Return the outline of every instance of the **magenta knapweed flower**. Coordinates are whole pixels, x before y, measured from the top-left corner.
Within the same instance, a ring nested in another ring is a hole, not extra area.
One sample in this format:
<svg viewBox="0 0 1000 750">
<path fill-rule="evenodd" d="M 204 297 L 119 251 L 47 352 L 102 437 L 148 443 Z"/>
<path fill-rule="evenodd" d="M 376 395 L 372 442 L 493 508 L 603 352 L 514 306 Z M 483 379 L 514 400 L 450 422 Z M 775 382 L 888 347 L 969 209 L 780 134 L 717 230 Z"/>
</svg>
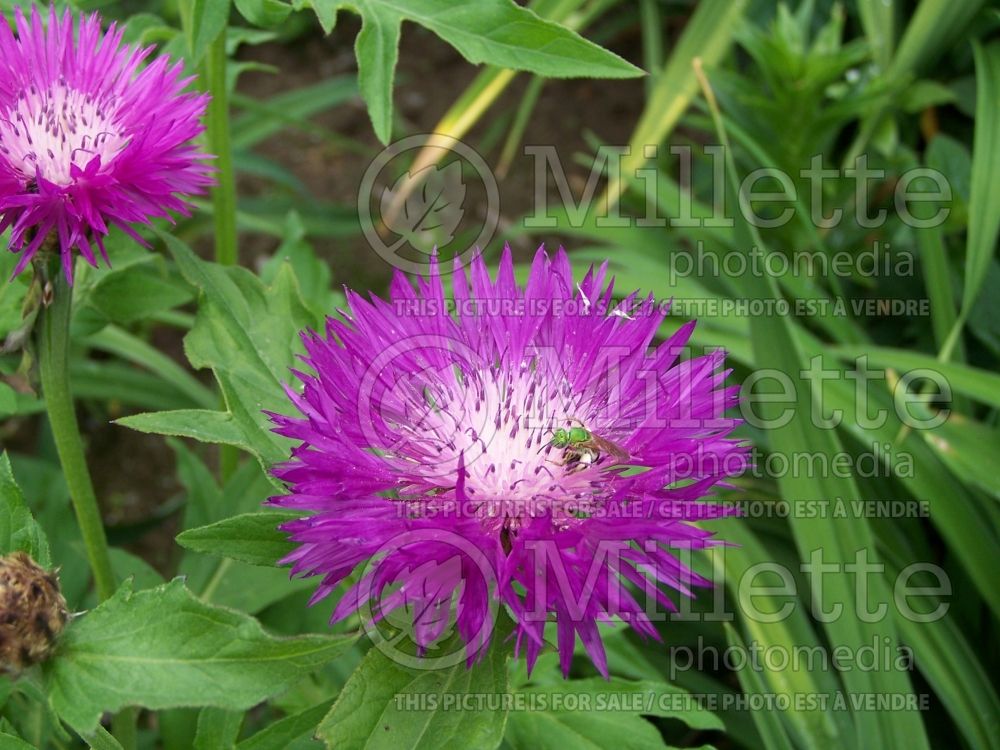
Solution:
<svg viewBox="0 0 1000 750">
<path fill-rule="evenodd" d="M 76 29 L 68 10 L 60 19 L 52 9 L 45 26 L 37 8 L 33 8 L 30 21 L 16 9 L 17 38 L 0 18 L 0 233 L 11 227 L 9 249 L 21 255 L 14 274 L 20 273 L 51 234 L 57 237 L 64 272 L 71 282 L 74 247 L 91 264 L 96 266 L 95 247 L 108 262 L 103 240 L 113 224 L 142 242 L 131 226 L 187 209 L 182 195 L 198 193 L 211 181 L 206 156 L 190 141 L 202 131 L 200 120 L 208 98 L 182 91 L 191 79 L 182 78 L 182 65 L 160 57 L 140 68 L 152 51 L 122 45 L 122 31 L 113 24 L 104 35 L 97 14 L 81 19 Z"/>
<path fill-rule="evenodd" d="M 481 258 L 472 262 L 469 278 L 456 266 L 453 299 L 446 299 L 437 266 L 415 291 L 402 273 L 395 276 L 389 301 L 348 293 L 349 314 L 327 320 L 325 336 L 310 331 L 303 336 L 311 374 L 296 372 L 305 389 L 287 393 L 303 417 L 273 415 L 277 432 L 298 442 L 290 461 L 275 470 L 290 492 L 270 502 L 309 515 L 282 526 L 299 546 L 286 559 L 295 574 L 323 576 L 313 601 L 321 600 L 360 567 L 360 579 L 346 589 L 334 613 L 334 620 L 373 606 L 376 620 L 404 606 L 412 615 L 413 639 L 423 650 L 453 621 L 471 663 L 489 639 L 490 605 L 505 604 L 516 623 L 516 646 L 533 666 L 552 618 L 563 672 L 568 672 L 577 634 L 600 672 L 608 671 L 597 622 L 618 616 L 644 635 L 658 635 L 637 593 L 650 592 L 664 608 L 676 608 L 661 586 L 691 596 L 690 586 L 711 585 L 691 571 L 670 548 L 701 548 L 717 542 L 693 521 L 726 515 L 728 507 L 697 501 L 715 485 L 745 469 L 746 449 L 730 434 L 739 421 L 722 414 L 737 401 L 737 387 L 725 387 L 722 351 L 677 362 L 694 326 L 688 323 L 658 347 L 651 344 L 665 317 L 663 306 L 633 294 L 612 308 L 612 283 L 605 286 L 606 264 L 575 284 L 567 255 L 562 250 L 552 259 L 540 248 L 524 288 L 517 286 L 508 249 L 494 281 Z"/>
</svg>

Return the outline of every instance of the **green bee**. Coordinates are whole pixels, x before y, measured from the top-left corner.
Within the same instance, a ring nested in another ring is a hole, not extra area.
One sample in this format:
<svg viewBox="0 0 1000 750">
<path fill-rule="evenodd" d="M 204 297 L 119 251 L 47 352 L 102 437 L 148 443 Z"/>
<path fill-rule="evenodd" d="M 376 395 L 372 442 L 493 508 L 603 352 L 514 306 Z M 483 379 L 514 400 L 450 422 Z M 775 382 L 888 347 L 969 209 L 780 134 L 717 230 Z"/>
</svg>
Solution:
<svg viewBox="0 0 1000 750">
<path fill-rule="evenodd" d="M 616 463 L 623 464 L 628 463 L 630 455 L 625 449 L 615 443 L 588 430 L 580 420 L 572 419 L 579 425 L 556 429 L 548 445 L 554 448 L 563 450 L 561 461 L 557 462 L 561 465 L 582 469 L 595 463 L 601 458 L 602 454 L 609 454 L 613 456 Z"/>
</svg>

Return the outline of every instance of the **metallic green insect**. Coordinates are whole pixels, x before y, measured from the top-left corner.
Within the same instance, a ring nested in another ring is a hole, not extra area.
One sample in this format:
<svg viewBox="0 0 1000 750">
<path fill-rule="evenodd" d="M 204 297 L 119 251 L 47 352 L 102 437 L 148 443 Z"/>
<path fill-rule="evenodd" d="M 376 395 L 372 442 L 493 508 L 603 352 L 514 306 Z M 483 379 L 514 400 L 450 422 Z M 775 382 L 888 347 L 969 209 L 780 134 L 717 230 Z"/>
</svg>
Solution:
<svg viewBox="0 0 1000 750">
<path fill-rule="evenodd" d="M 613 442 L 590 431 L 578 420 L 571 420 L 579 423 L 579 426 L 572 426 L 568 428 L 559 428 L 555 430 L 549 443 L 551 447 L 563 450 L 561 465 L 566 465 L 583 468 L 597 462 L 603 454 L 609 454 L 614 457 L 616 463 L 626 464 L 630 458 L 630 454 L 625 449 Z"/>
</svg>

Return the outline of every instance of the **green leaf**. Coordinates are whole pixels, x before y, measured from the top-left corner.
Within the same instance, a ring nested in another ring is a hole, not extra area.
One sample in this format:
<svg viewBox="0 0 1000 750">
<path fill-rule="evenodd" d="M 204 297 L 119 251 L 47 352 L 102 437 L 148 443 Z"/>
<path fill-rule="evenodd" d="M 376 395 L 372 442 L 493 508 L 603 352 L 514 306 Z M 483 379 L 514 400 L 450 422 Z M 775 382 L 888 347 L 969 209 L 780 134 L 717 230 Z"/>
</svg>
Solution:
<svg viewBox="0 0 1000 750">
<path fill-rule="evenodd" d="M 313 115 L 355 98 L 359 92 L 355 76 L 338 76 L 313 85 L 306 86 L 280 94 L 262 102 L 248 97 L 234 95 L 233 103 L 246 112 L 233 120 L 232 127 L 232 144 L 235 149 L 248 149 L 287 126 L 300 126 L 303 121 Z"/>
<path fill-rule="evenodd" d="M 958 4 L 950 0 L 922 0 L 912 14 L 889 68 L 884 75 L 889 79 L 902 80 L 911 74 L 928 68 L 938 57 L 954 48 L 956 41 L 983 5 L 983 0 L 966 0 Z"/>
<path fill-rule="evenodd" d="M 271 283 L 276 279 L 284 264 L 290 264 L 300 284 L 301 295 L 304 303 L 319 320 L 333 314 L 335 310 L 344 306 L 343 294 L 332 289 L 331 282 L 332 272 L 329 264 L 321 260 L 317 255 L 313 247 L 306 239 L 306 231 L 298 212 L 292 210 L 287 217 L 283 241 L 273 256 L 264 263 L 260 270 L 261 279 L 266 283 Z"/>
<path fill-rule="evenodd" d="M 186 576 L 190 588 L 199 593 L 204 601 L 255 613 L 298 592 L 315 587 L 315 581 L 303 578 L 289 579 L 289 572 L 285 569 L 252 565 L 231 559 L 192 552 L 183 556 L 178 574 Z M 197 528 L 221 521 L 230 513 L 246 513 L 257 510 L 273 489 L 258 464 L 246 461 L 227 481 L 224 489 L 220 490 L 211 472 L 199 458 L 178 441 L 171 441 L 177 456 L 178 475 L 187 492 L 187 506 L 183 523 L 185 529 Z"/>
<path fill-rule="evenodd" d="M 5 733 L 0 733 L 0 750 L 38 750 L 35 746 L 13 735 Z"/>
<path fill-rule="evenodd" d="M 97 349 L 115 354 L 148 370 L 166 383 L 187 396 L 193 405 L 210 408 L 218 404 L 218 396 L 200 382 L 187 370 L 152 345 L 114 325 L 109 325 L 85 339 L 87 344 Z"/>
<path fill-rule="evenodd" d="M 616 55 L 590 42 L 563 26 L 543 19 L 510 0 L 482 0 L 469 4 L 457 4 L 448 0 L 309 0 L 326 32 L 331 32 L 339 9 L 346 8 L 361 14 L 363 26 L 356 43 L 360 90 L 367 104 L 376 134 L 386 144 L 391 137 L 393 84 L 402 21 L 410 21 L 429 29 L 451 45 L 470 62 L 491 64 L 557 78 L 589 77 L 602 78 L 621 78 L 641 75 L 642 71 Z"/>
<path fill-rule="evenodd" d="M 965 271 L 965 287 L 962 303 L 962 318 L 967 317 L 982 287 L 991 260 L 995 254 L 1000 221 L 1000 213 L 996 209 L 996 197 L 1000 192 L 1000 113 L 996 105 L 1000 98 L 1000 43 L 993 43 L 985 48 L 975 41 L 973 47 L 976 66 L 977 99 L 972 159 L 971 188 Z"/>
<path fill-rule="evenodd" d="M 318 705 L 278 721 L 238 744 L 236 750 L 286 750 L 293 742 L 313 733 L 317 726 L 328 712 L 331 706 L 331 701 L 326 701 Z"/>
<path fill-rule="evenodd" d="M 109 548 L 109 555 L 116 580 L 122 581 L 133 578 L 133 588 L 138 589 L 153 588 L 165 582 L 163 576 L 144 560 L 120 548 Z"/>
<path fill-rule="evenodd" d="M 648 159 L 645 149 L 648 144 L 659 144 L 668 136 L 690 104 L 698 89 L 698 84 L 694 74 L 693 61 L 698 57 L 707 69 L 718 64 L 731 46 L 734 33 L 741 21 L 746 4 L 746 0 L 701 0 L 684 26 L 684 31 L 670 55 L 662 72 L 658 74 L 656 84 L 633 134 L 629 140 L 629 152 L 622 158 L 620 175 L 633 175 Z M 620 182 L 609 184 L 607 194 L 616 201 L 623 186 Z"/>
<path fill-rule="evenodd" d="M 223 558 L 215 570 L 218 576 L 210 580 L 202 595 L 202 599 L 215 605 L 255 614 L 300 592 L 315 590 L 319 579 L 307 578 L 291 578 L 288 570 L 284 568 L 258 566 Z"/>
<path fill-rule="evenodd" d="M 122 745 L 102 726 L 98 725 L 95 731 L 84 739 L 91 750 L 123 750 Z"/>
<path fill-rule="evenodd" d="M 750 711 L 758 731 L 768 750 L 793 750 L 793 746 L 784 726 L 781 721 L 782 712 L 766 710 Z M 768 688 L 759 672 L 753 668 L 739 669 L 738 678 L 745 694 L 749 696 L 768 694 Z M 728 623 L 723 623 L 730 647 L 737 649 L 744 653 L 749 652 L 736 629 Z"/>
<path fill-rule="evenodd" d="M 952 615 L 936 618 L 899 618 L 899 626 L 906 643 L 912 648 L 918 669 L 922 672 L 953 718 L 956 726 L 966 739 L 970 748 L 1000 748 L 1000 701 L 984 669 L 980 653 L 973 649 Z M 895 554 L 885 550 L 887 580 L 898 580 L 905 565 Z M 924 606 L 916 610 L 921 614 L 934 611 L 943 602 L 935 597 L 923 596 Z"/>
<path fill-rule="evenodd" d="M 154 314 L 188 303 L 192 299 L 191 289 L 179 279 L 171 277 L 165 270 L 163 259 L 157 256 L 150 256 L 150 262 L 134 264 L 126 268 L 103 274 L 90 292 L 89 302 L 112 321 L 125 324 L 149 318 Z"/>
<path fill-rule="evenodd" d="M 18 400 L 16 392 L 4 382 L 0 381 L 0 415 L 10 415 L 16 412 Z"/>
<path fill-rule="evenodd" d="M 462 662 L 448 669 L 421 671 L 407 668 L 393 662 L 380 649 L 372 648 L 347 682 L 330 712 L 319 726 L 316 735 L 337 750 L 360 748 L 367 750 L 414 750 L 418 748 L 454 749 L 497 747 L 502 738 L 507 715 L 505 710 L 469 711 L 448 709 L 444 704 L 445 698 L 470 693 L 485 695 L 503 695 L 509 690 L 506 662 L 510 645 L 502 643 L 498 632 L 494 632 L 489 651 L 480 662 L 469 668 Z"/>
<path fill-rule="evenodd" d="M 287 458 L 289 441 L 274 434 L 264 410 L 280 413 L 291 409 L 282 384 L 291 379 L 290 371 L 301 348 L 298 333 L 317 324 L 318 320 L 304 305 L 292 266 L 283 264 L 269 286 L 245 268 L 227 267 L 200 260 L 185 244 L 168 234 L 161 234 L 186 279 L 200 290 L 203 296 L 194 328 L 185 338 L 185 352 L 195 368 L 211 367 L 221 387 L 234 424 L 242 431 L 245 443 L 266 468 Z"/>
<path fill-rule="evenodd" d="M 565 750 L 569 748 L 584 748 L 598 750 L 642 750 L 666 747 L 658 730 L 648 721 L 636 715 L 621 715 L 617 713 L 587 712 L 560 712 L 535 711 L 531 712 L 513 712 L 509 719 L 505 741 L 516 750 Z"/>
<path fill-rule="evenodd" d="M 240 515 L 209 525 L 183 532 L 176 538 L 179 545 L 191 550 L 226 557 L 259 566 L 273 566 L 296 547 L 288 540 L 287 535 L 277 528 L 280 524 L 299 518 L 300 514 L 275 511 Z"/>
<path fill-rule="evenodd" d="M 1000 593 L 995 585 L 995 550 L 1000 542 L 988 517 L 983 514 L 971 491 L 960 483 L 956 483 L 937 452 L 921 434 L 924 430 L 910 432 L 887 458 L 887 462 L 895 477 L 913 496 L 927 502 L 930 519 L 943 536 L 955 558 L 961 562 L 996 617 L 1000 617 Z M 891 394 L 871 387 L 869 397 L 871 407 L 893 417 L 880 426 L 863 426 L 856 420 L 845 420 L 844 427 L 868 450 L 877 445 L 894 445 L 903 423 L 896 417 L 895 406 Z M 857 406 L 854 384 L 840 380 L 828 383 L 826 394 L 831 408 L 850 414 Z M 824 360 L 823 367 L 832 368 L 834 363 Z M 900 458 L 908 459 L 908 464 L 900 464 Z"/>
<path fill-rule="evenodd" d="M 859 0 L 857 7 L 861 22 L 875 61 L 883 69 L 887 66 L 892 57 L 894 42 L 894 14 L 895 10 L 892 4 L 883 0 Z"/>
<path fill-rule="evenodd" d="M 225 29 L 229 19 L 230 0 L 192 0 L 190 8 L 190 23 L 188 35 L 188 63 L 193 66 L 201 62 L 208 48 Z"/>
<path fill-rule="evenodd" d="M 193 750 L 230 750 L 234 748 L 242 727 L 246 712 L 240 711 L 231 711 L 215 708 L 204 708 L 199 714 Z"/>
<path fill-rule="evenodd" d="M 73 384 L 73 394 L 79 400 L 91 399 L 117 404 L 125 404 L 147 410 L 168 410 L 188 408 L 192 405 L 192 397 L 164 381 L 161 377 L 139 370 L 134 367 L 115 360 L 73 359 L 70 363 L 70 377 Z"/>
<path fill-rule="evenodd" d="M 289 4 L 280 0 L 235 0 L 235 4 L 239 13 L 250 23 L 261 28 L 273 28 L 279 26 L 286 20 L 292 9 Z"/>
<path fill-rule="evenodd" d="M 661 682 L 591 678 L 565 681 L 520 689 L 529 710 L 511 712 L 509 716 L 505 739 L 513 748 L 561 750 L 570 747 L 588 747 L 625 750 L 664 746 L 657 729 L 640 715 L 677 719 L 694 729 L 705 730 L 724 730 L 724 725 L 714 714 L 699 707 L 696 700 L 683 689 Z M 566 709 L 566 696 L 575 696 L 577 709 Z"/>
<path fill-rule="evenodd" d="M 953 413 L 946 422 L 934 428 L 922 431 L 926 440 L 961 481 L 977 486 L 987 492 L 996 499 L 1000 500 L 1000 475 L 996 470 L 995 460 L 1000 454 L 1000 432 L 991 427 Z"/>
<path fill-rule="evenodd" d="M 993 407 L 1000 408 L 1000 375 L 981 369 L 962 364 L 940 361 L 935 357 L 910 350 L 894 348 L 870 346 L 865 347 L 845 346 L 837 346 L 830 351 L 847 362 L 867 355 L 870 364 L 884 368 L 893 368 L 901 371 L 930 370 L 943 376 L 952 389 Z"/>
<path fill-rule="evenodd" d="M 344 637 L 305 636 L 294 638 L 278 638 L 267 634 L 256 620 L 242 613 L 208 605 L 195 598 L 179 579 L 155 589 L 133 593 L 129 584 L 122 587 L 114 597 L 74 623 L 63 635 L 57 657 L 45 665 L 44 676 L 53 706 L 62 718 L 79 732 L 92 732 L 103 712 L 115 712 L 129 705 L 157 710 L 176 707 L 209 706 L 232 710 L 246 710 L 282 690 L 344 651 L 353 639 Z"/>
<path fill-rule="evenodd" d="M 0 554 L 18 551 L 26 552 L 43 567 L 51 567 L 52 562 L 47 539 L 44 532 L 34 519 L 14 478 L 8 454 L 4 451 L 0 456 Z"/>
<path fill-rule="evenodd" d="M 831 459 L 844 450 L 836 432 L 814 424 L 819 395 L 816 383 L 807 377 L 808 362 L 795 326 L 790 317 L 761 315 L 750 317 L 750 333 L 755 366 L 790 376 L 793 387 L 785 403 L 771 402 L 762 404 L 759 415 L 770 425 L 767 434 L 772 451 L 792 458 L 798 450 Z M 868 563 L 877 563 L 873 534 L 865 516 L 841 518 L 835 523 L 797 511 L 804 504 L 829 502 L 837 498 L 856 499 L 863 497 L 852 475 L 784 473 L 777 479 L 782 496 L 791 506 L 790 525 L 801 559 L 809 559 L 820 550 L 824 564 L 847 570 L 844 566 L 857 563 L 857 555 L 863 551 Z M 811 592 L 817 605 L 825 612 L 838 611 L 842 614 L 823 625 L 832 646 L 857 649 L 875 641 L 895 647 L 898 641 L 893 617 L 872 623 L 862 618 L 856 607 L 856 592 L 851 575 L 828 577 L 824 585 Z M 877 746 L 905 746 L 915 750 L 930 747 L 919 712 L 903 710 L 882 712 L 858 712 L 853 716 L 858 737 Z M 879 672 L 846 671 L 842 677 L 848 693 L 913 693 L 912 684 L 907 671 L 891 667 Z M 747 274 L 733 281 L 740 285 L 741 295 L 753 299 L 779 300 L 780 292 L 775 277 Z M 737 206 L 739 180 L 722 117 L 711 98 L 710 105 L 720 139 L 726 150 L 727 200 Z M 754 246 L 767 255 L 771 252 L 756 229 L 737 213 L 736 228 L 737 246 L 748 252 Z M 874 601 L 887 600 L 891 595 L 884 580 L 875 579 L 870 590 Z M 761 389 L 761 393 L 775 393 L 774 387 Z"/>
<path fill-rule="evenodd" d="M 818 706 L 804 707 L 796 703 L 796 695 L 826 696 L 830 704 L 842 685 L 834 671 L 771 669 L 765 661 L 759 670 L 748 664 L 736 674 L 745 690 L 750 683 L 759 687 L 759 691 L 774 696 L 785 696 L 790 707 L 784 711 L 773 711 L 774 718 L 805 747 L 832 750 L 843 746 L 852 729 L 849 718 L 841 712 L 830 712 Z M 713 551 L 712 560 L 717 569 L 716 580 L 725 580 L 735 601 L 742 606 L 740 584 L 754 574 L 754 566 L 781 564 L 776 560 L 774 546 L 765 546 L 743 519 L 726 519 L 712 525 L 721 537 L 731 541 L 733 545 Z M 788 651 L 798 648 L 820 651 L 823 647 L 803 606 L 793 606 L 786 617 L 763 623 L 764 618 L 742 617 L 743 626 L 751 640 L 758 648 Z M 755 597 L 753 602 L 758 612 L 777 613 L 788 601 L 788 597 L 769 594 Z"/>
<path fill-rule="evenodd" d="M 230 413 L 200 409 L 185 409 L 170 411 L 143 413 L 117 419 L 115 423 L 140 432 L 190 438 L 206 443 L 231 445 L 250 450 L 241 430 Z"/>
</svg>

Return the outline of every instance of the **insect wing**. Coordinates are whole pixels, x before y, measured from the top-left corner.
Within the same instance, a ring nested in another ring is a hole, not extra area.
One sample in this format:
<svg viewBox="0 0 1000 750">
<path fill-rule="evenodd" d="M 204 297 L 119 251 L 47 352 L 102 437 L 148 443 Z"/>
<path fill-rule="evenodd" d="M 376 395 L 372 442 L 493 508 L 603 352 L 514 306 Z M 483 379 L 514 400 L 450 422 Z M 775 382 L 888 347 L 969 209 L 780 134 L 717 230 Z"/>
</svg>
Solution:
<svg viewBox="0 0 1000 750">
<path fill-rule="evenodd" d="M 627 463 L 630 458 L 630 454 L 625 449 L 613 442 L 607 439 L 592 433 L 588 442 L 596 449 L 614 456 L 618 463 Z"/>
</svg>

